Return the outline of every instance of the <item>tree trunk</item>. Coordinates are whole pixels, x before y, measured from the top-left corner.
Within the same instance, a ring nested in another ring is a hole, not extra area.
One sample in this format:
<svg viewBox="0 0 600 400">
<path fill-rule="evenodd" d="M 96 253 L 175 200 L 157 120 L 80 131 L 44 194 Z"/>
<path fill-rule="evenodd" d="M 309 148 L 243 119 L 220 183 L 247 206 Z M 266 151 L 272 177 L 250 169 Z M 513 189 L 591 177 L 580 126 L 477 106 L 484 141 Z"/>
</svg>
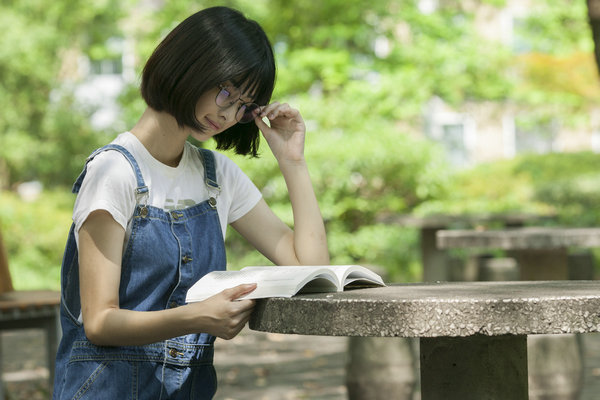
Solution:
<svg viewBox="0 0 600 400">
<path fill-rule="evenodd" d="M 1 231 L 0 234 L 0 294 L 3 293 L 13 291 L 12 280 L 10 274 L 8 263 L 8 258 L 7 251 L 4 246 Z"/>
<path fill-rule="evenodd" d="M 594 43 L 595 43 L 595 54 L 596 64 L 600 73 L 600 0 L 587 0 L 588 12 L 589 20 L 592 31 Z"/>
</svg>

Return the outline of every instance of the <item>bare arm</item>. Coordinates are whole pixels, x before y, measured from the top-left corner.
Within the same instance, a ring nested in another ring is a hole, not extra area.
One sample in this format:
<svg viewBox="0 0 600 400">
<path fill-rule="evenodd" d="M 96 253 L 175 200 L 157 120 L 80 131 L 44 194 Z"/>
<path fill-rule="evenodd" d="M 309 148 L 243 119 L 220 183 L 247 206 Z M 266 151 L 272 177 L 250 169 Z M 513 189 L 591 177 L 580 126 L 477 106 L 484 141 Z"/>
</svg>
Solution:
<svg viewBox="0 0 600 400">
<path fill-rule="evenodd" d="M 294 230 L 290 229 L 277 217 L 272 212 L 265 202 L 261 200 L 251 211 L 231 225 L 269 259 L 278 265 L 325 265 L 329 263 L 329 256 L 325 229 L 304 156 L 305 126 L 300 113 L 286 104 L 272 103 L 264 109 L 261 115 L 269 117 L 270 127 L 259 117 L 254 120 L 261 130 L 277 160 L 287 186 L 294 217 Z"/>
<path fill-rule="evenodd" d="M 107 211 L 95 211 L 88 218 L 79 231 L 81 304 L 85 331 L 90 341 L 99 345 L 138 345 L 151 343 L 190 333 L 206 332 L 228 340 L 238 334 L 248 320 L 254 304 L 251 300 L 237 301 L 233 300 L 253 290 L 255 285 L 242 285 L 225 291 L 202 302 L 188 304 L 174 309 L 147 312 L 119 309 L 119 292 L 122 246 L 125 232 Z"/>
</svg>

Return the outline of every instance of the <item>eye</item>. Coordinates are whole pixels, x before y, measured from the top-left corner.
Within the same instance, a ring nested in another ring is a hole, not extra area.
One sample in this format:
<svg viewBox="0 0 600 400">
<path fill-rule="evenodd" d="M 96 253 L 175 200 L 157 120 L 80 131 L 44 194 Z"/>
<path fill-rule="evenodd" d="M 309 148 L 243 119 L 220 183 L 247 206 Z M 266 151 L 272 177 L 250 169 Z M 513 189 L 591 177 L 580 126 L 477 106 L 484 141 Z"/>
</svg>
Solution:
<svg viewBox="0 0 600 400">
<path fill-rule="evenodd" d="M 227 89 L 223 88 L 222 88 L 218 94 L 216 99 L 216 103 L 220 106 L 227 106 L 230 100 L 230 93 Z"/>
<path fill-rule="evenodd" d="M 235 96 L 232 96 L 231 92 L 223 88 L 222 93 L 224 93 L 222 98 L 224 103 L 228 103 L 226 104 L 230 106 L 233 105 L 236 101 Z"/>
</svg>

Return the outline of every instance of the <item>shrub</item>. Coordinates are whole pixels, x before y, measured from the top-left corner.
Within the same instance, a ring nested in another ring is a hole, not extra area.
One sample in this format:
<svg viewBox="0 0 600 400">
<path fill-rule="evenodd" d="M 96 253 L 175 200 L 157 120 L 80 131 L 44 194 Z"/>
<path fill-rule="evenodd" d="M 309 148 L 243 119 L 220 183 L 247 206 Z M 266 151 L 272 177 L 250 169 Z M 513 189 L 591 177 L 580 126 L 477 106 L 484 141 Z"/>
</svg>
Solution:
<svg viewBox="0 0 600 400">
<path fill-rule="evenodd" d="M 60 285 L 60 269 L 64 247 L 70 225 L 74 196 L 63 190 L 44 191 L 39 198 L 32 202 L 26 202 L 13 192 L 0 192 L 0 226 L 8 255 L 10 269 L 14 287 L 21 290 L 32 289 L 58 289 Z"/>
</svg>

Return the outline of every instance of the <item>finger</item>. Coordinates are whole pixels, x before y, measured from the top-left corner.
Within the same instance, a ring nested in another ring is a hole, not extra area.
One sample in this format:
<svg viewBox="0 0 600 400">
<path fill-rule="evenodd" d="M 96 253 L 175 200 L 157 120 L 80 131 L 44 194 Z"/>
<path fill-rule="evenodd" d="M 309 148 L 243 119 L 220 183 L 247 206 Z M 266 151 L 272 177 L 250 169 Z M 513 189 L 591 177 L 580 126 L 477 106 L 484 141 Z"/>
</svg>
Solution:
<svg viewBox="0 0 600 400">
<path fill-rule="evenodd" d="M 267 130 L 271 128 L 270 127 L 262 118 L 264 117 L 261 117 L 260 115 L 256 117 L 254 121 L 257 126 L 263 133 Z"/>
<path fill-rule="evenodd" d="M 229 340 L 233 339 L 235 337 L 241 332 L 248 322 L 250 318 L 250 314 L 246 316 L 245 317 L 245 318 L 239 321 L 236 325 L 231 327 L 231 328 L 228 332 L 223 335 L 220 336 L 222 339 Z"/>
<path fill-rule="evenodd" d="M 252 311 L 250 311 L 239 317 L 242 317 L 240 318 L 238 328 L 239 326 L 239 330 L 243 329 L 243 328 L 249 321 L 251 317 L 252 313 Z"/>
<path fill-rule="evenodd" d="M 275 107 L 267 112 L 267 117 L 269 120 L 273 120 L 280 117 L 284 117 L 291 118 L 296 114 L 298 113 L 296 109 L 295 111 L 289 104 L 285 103 L 283 104 L 279 104 Z M 296 111 L 296 113 L 293 112 Z"/>
<path fill-rule="evenodd" d="M 302 121 L 302 119 L 301 115 L 299 111 L 295 109 L 290 109 L 289 111 L 283 112 L 278 115 L 278 119 L 279 118 L 286 123 L 297 123 Z"/>
<path fill-rule="evenodd" d="M 251 292 L 256 289 L 257 285 L 255 282 L 251 284 L 242 284 L 229 289 L 224 290 L 223 292 L 227 298 L 231 300 L 235 300 Z"/>
<path fill-rule="evenodd" d="M 249 309 L 242 312 L 238 315 L 238 318 L 239 324 L 244 325 L 247 323 L 251 316 L 253 311 L 253 309 Z"/>
<path fill-rule="evenodd" d="M 261 117 L 265 117 L 269 114 L 273 112 L 273 110 L 277 108 L 280 104 L 279 102 L 273 102 L 262 108 L 262 111 L 260 115 Z"/>
<path fill-rule="evenodd" d="M 272 120 L 282 116 L 289 118 L 293 118 L 299 115 L 299 110 L 293 108 L 287 103 L 280 104 L 278 103 L 274 103 L 264 108 L 260 115 L 264 118 L 265 116 L 270 120 Z"/>
<path fill-rule="evenodd" d="M 236 302 L 237 310 L 237 312 L 242 313 L 247 313 L 245 312 L 251 313 L 256 303 L 254 300 L 240 300 Z"/>
<path fill-rule="evenodd" d="M 231 324 L 228 329 L 228 332 L 224 333 L 221 337 L 221 338 L 229 340 L 236 336 L 246 325 L 250 319 L 252 314 L 252 309 L 238 313 L 235 317 L 230 320 Z"/>
</svg>

